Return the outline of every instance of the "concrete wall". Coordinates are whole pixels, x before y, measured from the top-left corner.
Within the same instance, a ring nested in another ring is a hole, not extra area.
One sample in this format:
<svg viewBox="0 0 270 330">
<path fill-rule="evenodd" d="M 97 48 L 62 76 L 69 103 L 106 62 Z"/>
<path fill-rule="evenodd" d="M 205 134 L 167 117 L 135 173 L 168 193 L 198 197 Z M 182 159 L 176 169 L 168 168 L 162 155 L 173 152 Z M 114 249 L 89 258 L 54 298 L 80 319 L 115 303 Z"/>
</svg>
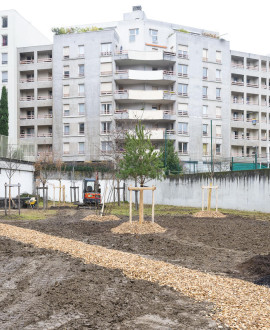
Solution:
<svg viewBox="0 0 270 330">
<path fill-rule="evenodd" d="M 218 208 L 253 211 L 270 212 L 270 174 L 269 170 L 259 170 L 257 171 L 243 171 L 235 173 L 227 172 L 221 173 L 216 175 L 213 184 L 218 186 Z M 180 179 L 169 179 L 156 182 L 152 181 L 146 184 L 149 186 L 156 185 L 157 189 L 155 193 L 155 203 L 160 204 L 183 206 L 201 207 L 202 203 L 202 191 L 201 186 L 209 185 L 209 178 L 200 174 L 196 175 L 187 175 Z M 146 192 L 144 196 L 145 203 L 151 203 L 151 194 Z M 215 207 L 215 198 L 213 193 L 212 203 L 212 207 Z"/>
<path fill-rule="evenodd" d="M 33 194 L 34 188 L 34 166 L 30 163 L 28 163 L 24 162 L 26 163 L 21 163 L 17 166 L 17 170 L 14 174 L 11 179 L 11 184 L 16 184 L 20 183 L 21 185 L 21 190 L 20 188 L 21 193 L 24 193 Z M 3 198 L 5 193 L 5 189 L 4 185 L 9 182 L 9 179 L 7 175 L 6 170 L 8 166 L 5 160 L 0 160 L 0 198 Z M 17 188 L 15 187 L 13 188 L 12 189 L 12 197 L 16 197 L 18 192 Z M 17 163 L 16 165 L 12 164 L 12 168 L 16 168 Z"/>
</svg>

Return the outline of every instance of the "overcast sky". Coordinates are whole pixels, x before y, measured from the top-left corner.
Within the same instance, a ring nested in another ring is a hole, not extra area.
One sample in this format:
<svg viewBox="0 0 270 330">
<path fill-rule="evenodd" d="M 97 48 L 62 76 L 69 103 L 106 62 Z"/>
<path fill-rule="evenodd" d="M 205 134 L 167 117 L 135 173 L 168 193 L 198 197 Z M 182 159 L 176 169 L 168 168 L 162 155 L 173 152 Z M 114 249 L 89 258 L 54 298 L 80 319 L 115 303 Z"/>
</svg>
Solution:
<svg viewBox="0 0 270 330">
<path fill-rule="evenodd" d="M 10 0 L 6 1 L 2 0 L 0 6 L 0 10 L 9 9 L 16 9 L 23 17 L 29 21 L 45 35 L 52 40 L 51 28 L 55 27 L 96 23 L 122 20 L 123 13 L 131 11 L 133 5 L 141 5 L 143 10 L 148 18 L 161 21 L 216 31 L 222 34 L 227 34 L 223 37 L 231 42 L 231 49 L 235 50 L 264 55 L 270 54 L 269 22 L 270 20 L 270 0 L 222 0 L 169 0 L 165 1 L 159 0 L 81 0 L 74 1 L 66 0 L 25 0 Z"/>
</svg>

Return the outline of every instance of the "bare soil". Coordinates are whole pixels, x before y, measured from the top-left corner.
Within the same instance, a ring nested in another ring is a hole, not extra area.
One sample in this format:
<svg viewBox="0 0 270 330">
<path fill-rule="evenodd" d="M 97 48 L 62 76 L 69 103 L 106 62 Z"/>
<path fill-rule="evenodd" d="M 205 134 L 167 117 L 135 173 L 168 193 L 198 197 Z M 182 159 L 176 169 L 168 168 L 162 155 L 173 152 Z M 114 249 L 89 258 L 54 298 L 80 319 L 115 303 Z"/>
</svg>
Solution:
<svg viewBox="0 0 270 330">
<path fill-rule="evenodd" d="M 139 280 L 132 280 L 124 276 L 121 271 L 83 264 L 81 260 L 70 257 L 62 253 L 39 249 L 3 238 L 0 241 L 0 328 L 7 329 L 156 329 L 216 329 L 223 326 L 211 320 L 212 305 L 196 302 L 167 287 L 161 287 L 155 284 Z M 31 221 L 23 220 L 4 220 L 0 222 L 31 229 L 57 236 L 69 238 L 133 253 L 183 266 L 188 268 L 226 276 L 235 277 L 267 285 L 267 279 L 270 275 L 270 248 L 269 244 L 270 230 L 270 221 L 261 221 L 229 215 L 225 218 L 195 218 L 191 216 L 164 216 L 155 218 L 158 224 L 168 230 L 164 233 L 144 235 L 114 234 L 110 231 L 128 219 L 123 217 L 120 221 L 103 222 L 83 221 L 82 219 L 90 213 L 85 210 L 61 210 L 60 215 L 44 220 Z"/>
</svg>

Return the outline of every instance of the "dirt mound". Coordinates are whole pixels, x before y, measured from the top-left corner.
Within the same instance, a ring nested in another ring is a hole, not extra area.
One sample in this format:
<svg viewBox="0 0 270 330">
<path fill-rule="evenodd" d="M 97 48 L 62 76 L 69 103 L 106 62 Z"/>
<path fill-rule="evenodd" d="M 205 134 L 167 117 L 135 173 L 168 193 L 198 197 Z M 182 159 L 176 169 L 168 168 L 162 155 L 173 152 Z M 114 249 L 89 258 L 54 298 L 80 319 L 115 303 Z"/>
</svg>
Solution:
<svg viewBox="0 0 270 330">
<path fill-rule="evenodd" d="M 145 222 L 145 221 L 141 224 L 138 223 L 140 222 L 136 222 L 132 221 L 134 222 L 126 222 L 117 227 L 116 227 L 111 230 L 113 233 L 124 234 L 146 234 L 159 233 L 163 233 L 167 230 L 154 222 Z"/>
<path fill-rule="evenodd" d="M 255 284 L 260 285 L 266 286 L 270 288 L 270 275 L 266 276 L 265 276 L 261 278 L 258 280 L 254 281 Z"/>
<path fill-rule="evenodd" d="M 92 214 L 87 216 L 82 220 L 91 221 L 105 222 L 108 221 L 118 221 L 120 220 L 117 216 L 113 215 L 104 215 L 104 216 Z"/>
<path fill-rule="evenodd" d="M 192 216 L 202 218 L 204 217 L 213 218 L 223 218 L 227 216 L 218 211 L 200 211 L 196 213 Z"/>
<path fill-rule="evenodd" d="M 257 276 L 262 277 L 269 276 L 270 278 L 270 254 L 266 255 L 259 255 L 255 256 L 241 264 L 239 267 L 242 272 L 246 272 L 253 276 Z"/>
</svg>

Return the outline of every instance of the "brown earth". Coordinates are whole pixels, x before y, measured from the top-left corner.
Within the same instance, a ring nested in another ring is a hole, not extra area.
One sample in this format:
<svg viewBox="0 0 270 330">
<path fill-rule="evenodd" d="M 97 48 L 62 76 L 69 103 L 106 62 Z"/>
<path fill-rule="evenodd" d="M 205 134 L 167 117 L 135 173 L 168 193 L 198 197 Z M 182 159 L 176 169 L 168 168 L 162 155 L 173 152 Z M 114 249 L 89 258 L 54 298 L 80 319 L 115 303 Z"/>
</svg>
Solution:
<svg viewBox="0 0 270 330">
<path fill-rule="evenodd" d="M 0 241 L 0 328 L 7 329 L 87 329 L 205 329 L 223 327 L 210 319 L 211 305 L 204 303 L 198 303 L 169 288 L 138 280 L 131 280 L 124 276 L 121 271 L 102 268 L 97 266 L 85 265 L 79 260 L 60 253 L 39 249 L 3 238 Z M 2 220 L 1 222 L 32 229 L 57 236 L 69 238 L 133 253 L 183 266 L 189 268 L 251 281 L 257 281 L 270 275 L 269 251 L 270 221 L 261 221 L 233 216 L 222 218 L 195 218 L 191 216 L 170 217 L 170 216 L 157 217 L 156 222 L 168 230 L 162 234 L 140 235 L 121 235 L 112 233 L 111 229 L 118 226 L 124 221 L 98 222 L 80 220 L 88 215 L 89 211 L 61 210 L 61 214 L 50 219 L 35 221 Z"/>
</svg>

